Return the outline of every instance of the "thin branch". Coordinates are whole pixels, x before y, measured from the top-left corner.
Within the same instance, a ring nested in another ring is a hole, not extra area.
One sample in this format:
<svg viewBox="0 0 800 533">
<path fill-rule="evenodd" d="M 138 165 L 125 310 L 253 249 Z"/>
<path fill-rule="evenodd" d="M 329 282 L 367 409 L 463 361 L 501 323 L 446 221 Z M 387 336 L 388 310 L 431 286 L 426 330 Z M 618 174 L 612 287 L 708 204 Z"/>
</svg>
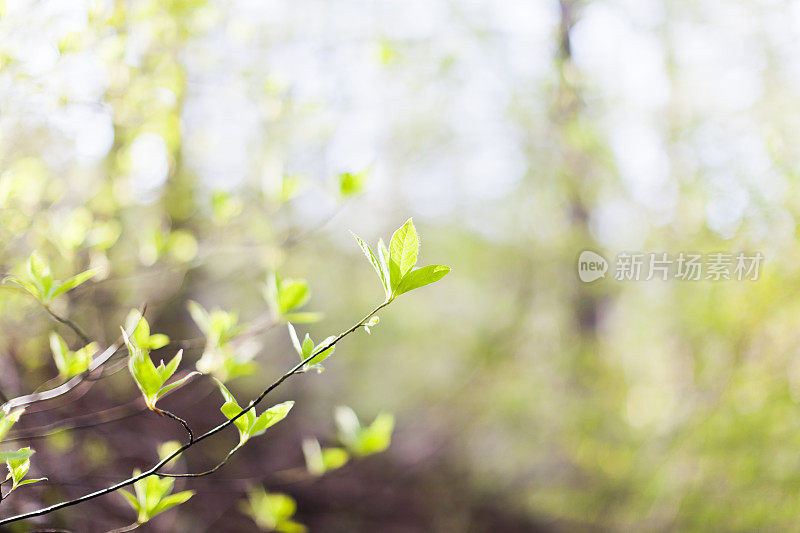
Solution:
<svg viewBox="0 0 800 533">
<path fill-rule="evenodd" d="M 2 406 L 2 410 L 7 413 L 13 408 L 25 406 L 33 403 L 52 399 L 58 397 L 67 393 L 79 385 L 92 373 L 99 368 L 105 363 L 117 352 L 121 346 L 118 339 L 114 345 L 109 346 L 99 357 L 93 357 L 92 361 L 86 371 L 76 376 L 59 386 L 45 391 L 33 393 L 6 401 Z M 81 331 L 79 327 L 67 319 L 63 318 L 56 314 L 46 305 L 43 306 L 49 314 L 58 321 L 67 325 L 87 344 L 91 342 L 89 338 Z M 146 305 L 139 311 L 143 315 L 146 310 Z M 131 335 L 135 329 L 127 334 Z"/>
<path fill-rule="evenodd" d="M 4 438 L 2 442 L 23 441 L 28 441 L 50 437 L 55 434 L 67 431 L 92 428 L 130 418 L 151 411 L 144 403 L 142 396 L 138 396 L 130 402 L 107 409 L 63 420 L 46 425 L 37 427 L 37 433 L 14 433 Z M 209 396 L 214 390 L 210 390 L 203 395 L 189 402 L 181 402 L 184 407 L 193 405 Z M 171 391 L 161 398 L 166 397 L 175 391 Z M 137 403 L 141 405 L 132 409 Z"/>
<path fill-rule="evenodd" d="M 233 456 L 237 451 L 243 447 L 244 441 L 233 448 L 222 461 L 212 468 L 206 471 L 198 473 L 185 473 L 181 474 L 159 473 L 155 474 L 161 477 L 180 478 L 194 478 L 207 476 L 214 473 L 223 467 Z"/>
<path fill-rule="evenodd" d="M 89 344 L 91 340 L 89 336 L 85 334 L 79 326 L 70 320 L 55 313 L 47 304 L 43 304 L 43 306 L 46 311 L 52 318 L 61 323 L 72 329 L 75 333 L 82 341 L 85 345 Z"/>
<path fill-rule="evenodd" d="M 97 357 L 93 359 L 89 367 L 85 372 L 74 377 L 57 387 L 44 391 L 22 396 L 6 401 L 2 406 L 2 410 L 8 413 L 14 408 L 26 406 L 37 402 L 49 400 L 63 395 L 69 392 L 79 385 L 85 380 L 87 376 L 93 372 L 111 358 L 120 348 L 120 344 L 115 344 L 110 346 Z"/>
<path fill-rule="evenodd" d="M 350 328 L 344 331 L 326 343 L 279 378 L 268 387 L 255 399 L 250 402 L 241 412 L 196 438 L 192 443 L 185 444 L 144 472 L 105 488 L 74 499 L 62 502 L 33 511 L 6 518 L 0 520 L 0 526 L 48 514 L 61 509 L 72 506 L 112 493 L 153 475 L 158 475 L 159 470 L 189 448 L 231 426 L 241 417 L 245 415 L 263 401 L 266 396 L 290 377 L 301 372 L 306 365 L 320 353 L 324 352 L 361 327 L 375 314 L 389 304 L 388 300 L 379 305 Z"/>
</svg>

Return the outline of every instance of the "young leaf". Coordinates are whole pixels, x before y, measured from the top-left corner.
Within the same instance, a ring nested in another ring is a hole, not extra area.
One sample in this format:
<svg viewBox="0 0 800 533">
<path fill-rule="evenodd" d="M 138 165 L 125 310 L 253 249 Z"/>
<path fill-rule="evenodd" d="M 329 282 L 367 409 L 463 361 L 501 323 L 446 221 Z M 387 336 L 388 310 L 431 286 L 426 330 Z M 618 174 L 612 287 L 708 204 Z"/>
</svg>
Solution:
<svg viewBox="0 0 800 533">
<path fill-rule="evenodd" d="M 365 322 L 363 326 L 366 332 L 366 333 L 371 334 L 371 328 L 375 326 L 380 323 L 380 318 L 377 316 L 373 316 L 366 322 Z"/>
<path fill-rule="evenodd" d="M 225 401 L 220 410 L 229 420 L 240 414 L 243 410 L 234 397 L 221 381 L 216 380 L 220 391 Z M 237 428 L 240 434 L 240 444 L 244 443 L 251 437 L 250 428 L 254 424 L 256 419 L 254 409 L 250 409 L 244 416 L 241 416 L 234 421 L 234 424 Z"/>
<path fill-rule="evenodd" d="M 190 301 L 186 304 L 191 317 L 203 334 L 207 336 L 210 334 L 210 317 L 207 311 L 199 304 L 193 301 Z"/>
<path fill-rule="evenodd" d="M 96 270 L 88 270 L 69 278 L 52 291 L 50 298 L 54 298 L 82 284 L 97 274 Z"/>
<path fill-rule="evenodd" d="M 296 502 L 288 495 L 276 493 L 269 493 L 262 488 L 253 488 L 248 493 L 248 500 L 241 503 L 241 508 L 244 513 L 252 518 L 259 528 L 264 531 L 277 531 L 283 533 L 304 533 L 307 528 L 291 519 L 296 511 Z"/>
<path fill-rule="evenodd" d="M 242 416 L 233 421 L 240 434 L 240 444 L 244 444 L 249 438 L 263 434 L 265 430 L 279 422 L 287 416 L 294 404 L 291 400 L 271 407 L 259 416 L 256 415 L 254 408 L 249 410 Z M 217 380 L 218 387 L 225 401 L 221 409 L 222 413 L 230 420 L 240 414 L 243 410 L 235 398 L 225 386 L 223 383 Z"/>
<path fill-rule="evenodd" d="M 134 346 L 130 340 L 125 335 L 124 339 L 129 349 L 129 356 L 128 367 L 136 383 L 148 402 L 148 406 L 152 409 L 154 406 L 153 400 L 163 384 L 160 375 L 146 351 Z"/>
<path fill-rule="evenodd" d="M 451 271 L 450 267 L 442 265 L 430 265 L 408 272 L 395 290 L 395 297 L 410 291 L 438 281 L 445 277 Z"/>
<path fill-rule="evenodd" d="M 302 445 L 302 449 L 305 459 L 308 472 L 313 475 L 318 476 L 322 475 L 327 472 L 342 467 L 349 459 L 349 455 L 347 451 L 342 448 L 330 448 L 322 449 L 318 441 L 313 438 L 308 438 L 303 440 Z"/>
<path fill-rule="evenodd" d="M 67 379 L 87 371 L 91 363 L 93 354 L 97 351 L 98 347 L 97 343 L 91 343 L 74 352 L 70 350 L 68 346 L 62 337 L 53 331 L 50 335 L 50 345 L 54 360 L 62 378 Z"/>
<path fill-rule="evenodd" d="M 335 337 L 330 336 L 325 339 L 318 345 L 314 349 L 312 353 L 316 353 L 317 354 L 314 358 L 309 361 L 308 365 L 312 366 L 314 365 L 318 365 L 329 357 L 334 353 L 335 349 L 335 345 L 325 348 Z"/>
<path fill-rule="evenodd" d="M 54 298 L 85 282 L 95 274 L 95 270 L 88 270 L 69 278 L 65 281 L 58 281 L 53 278 L 49 265 L 34 251 L 27 260 L 27 271 L 29 280 L 23 280 L 16 276 L 8 276 L 3 280 L 15 283 L 44 304 L 48 303 Z"/>
<path fill-rule="evenodd" d="M 0 451 L 0 461 L 6 462 L 7 461 L 23 461 L 27 459 L 33 455 L 34 451 L 29 448 L 26 448 L 15 451 Z"/>
<path fill-rule="evenodd" d="M 357 173 L 343 173 L 338 175 L 339 193 L 342 198 L 346 199 L 356 195 L 362 192 L 371 170 L 370 167 Z"/>
<path fill-rule="evenodd" d="M 276 405 L 268 409 L 258 417 L 256 421 L 250 429 L 251 436 L 258 436 L 264 433 L 269 428 L 276 424 L 285 418 L 294 405 L 295 401 L 288 401 Z"/>
<path fill-rule="evenodd" d="M 246 353 L 241 357 L 237 357 L 237 351 L 228 343 L 243 331 L 242 327 L 237 325 L 238 317 L 237 313 L 215 309 L 209 312 L 195 302 L 190 301 L 187 306 L 194 321 L 206 337 L 205 347 L 202 355 L 196 365 L 197 369 L 204 373 L 211 373 L 215 378 L 225 381 L 254 372 L 255 363 L 246 358 Z"/>
<path fill-rule="evenodd" d="M 307 333 L 305 337 L 301 346 L 301 355 L 303 359 L 309 356 L 312 352 L 314 348 L 314 343 L 309 334 Z"/>
<path fill-rule="evenodd" d="M 385 292 L 387 300 L 391 295 L 391 290 L 389 280 L 385 274 L 384 270 L 375 254 L 367 243 L 366 243 L 353 232 L 353 235 L 357 241 L 367 259 L 368 259 L 378 275 Z"/>
<path fill-rule="evenodd" d="M 336 408 L 334 415 L 338 430 L 338 438 L 354 455 L 364 456 L 382 452 L 390 445 L 392 432 L 394 428 L 394 417 L 386 413 L 379 414 L 370 426 L 362 427 L 355 413 L 348 407 L 341 406 Z"/>
<path fill-rule="evenodd" d="M 27 447 L 16 451 L 5 459 L 9 473 L 8 478 L 12 480 L 11 492 L 20 486 L 26 485 L 47 479 L 42 478 L 23 480 L 30 470 L 30 458 L 34 452 L 31 448 Z"/>
<path fill-rule="evenodd" d="M 338 406 L 334 412 L 334 418 L 338 431 L 338 437 L 341 442 L 349 447 L 355 444 L 361 431 L 361 426 L 357 416 L 351 408 L 346 406 Z"/>
<path fill-rule="evenodd" d="M 317 476 L 324 474 L 325 471 L 320 444 L 317 439 L 311 438 L 307 438 L 302 441 L 301 447 L 305 459 L 307 470 L 310 474 Z"/>
<path fill-rule="evenodd" d="M 9 413 L 3 412 L 5 411 L 0 411 L 0 442 L 6 436 L 8 432 L 19 419 L 24 412 L 26 408 L 19 408 Z"/>
<path fill-rule="evenodd" d="M 156 401 L 167 395 L 168 393 L 181 387 L 188 383 L 189 379 L 190 380 L 201 373 L 194 371 L 184 377 L 171 383 L 172 384 L 163 385 L 156 395 Z"/>
<path fill-rule="evenodd" d="M 136 343 L 142 343 L 147 346 L 153 345 L 152 339 L 157 335 L 150 336 L 146 321 L 142 318 L 135 327 L 139 332 L 139 338 L 129 337 L 126 331 L 122 329 L 123 339 L 129 351 L 128 367 L 130 372 L 143 395 L 149 410 L 158 411 L 156 405 L 157 401 L 171 391 L 185 384 L 199 372 L 193 372 L 184 377 L 170 384 L 165 384 L 176 371 L 182 359 L 182 351 L 181 349 L 166 366 L 162 360 L 157 368 L 150 357 L 148 347 L 143 348 Z"/>
<path fill-rule="evenodd" d="M 315 322 L 321 318 L 321 314 L 308 312 L 297 312 L 296 310 L 306 304 L 310 298 L 311 292 L 307 282 L 301 279 L 281 279 L 275 272 L 272 276 L 268 276 L 266 290 L 264 294 L 275 317 L 283 321 L 302 322 Z"/>
<path fill-rule="evenodd" d="M 185 491 L 170 495 L 175 481 L 171 478 L 164 478 L 154 475 L 138 480 L 134 485 L 136 496 L 121 488 L 120 493 L 137 513 L 137 523 L 144 524 L 159 514 L 185 502 L 194 495 L 194 491 Z M 141 471 L 137 469 L 132 472 L 134 476 L 140 475 Z"/>
<path fill-rule="evenodd" d="M 295 329 L 292 323 L 287 323 L 291 341 L 293 346 L 299 355 L 302 357 L 303 349 L 300 343 Z"/>
<path fill-rule="evenodd" d="M 393 275 L 392 280 L 392 289 L 396 288 L 402 278 L 416 265 L 419 247 L 419 239 L 411 217 L 404 225 L 399 228 L 393 235 L 391 240 L 389 257 L 390 263 L 390 271 Z"/>
<path fill-rule="evenodd" d="M 310 298 L 310 291 L 307 283 L 303 280 L 289 279 L 281 280 L 279 287 L 278 306 L 280 314 L 284 315 L 289 312 L 306 304 Z"/>
<path fill-rule="evenodd" d="M 370 426 L 362 430 L 359 436 L 357 444 L 353 451 L 358 455 L 364 456 L 379 453 L 385 451 L 389 446 L 391 442 L 391 437 L 394 427 L 395 421 L 393 415 L 386 413 L 380 413 Z"/>
<path fill-rule="evenodd" d="M 326 448 L 322 450 L 322 460 L 324 467 L 324 471 L 327 472 L 337 469 L 345 465 L 349 461 L 350 455 L 345 449 L 337 447 L 332 447 L 330 448 Z"/>
</svg>

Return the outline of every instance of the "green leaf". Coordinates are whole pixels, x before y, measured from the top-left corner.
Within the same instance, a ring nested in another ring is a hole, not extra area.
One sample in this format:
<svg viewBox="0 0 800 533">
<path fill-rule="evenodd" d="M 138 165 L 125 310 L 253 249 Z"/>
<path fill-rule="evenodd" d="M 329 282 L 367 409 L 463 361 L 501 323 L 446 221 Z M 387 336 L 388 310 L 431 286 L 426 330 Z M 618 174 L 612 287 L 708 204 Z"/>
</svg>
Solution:
<svg viewBox="0 0 800 533">
<path fill-rule="evenodd" d="M 391 442 L 391 435 L 393 431 L 395 422 L 393 414 L 383 413 L 376 417 L 375 421 L 368 427 L 363 429 L 358 438 L 357 444 L 353 451 L 359 455 L 369 455 L 379 453 L 385 451 L 389 446 Z"/>
<path fill-rule="evenodd" d="M 220 409 L 223 414 L 230 420 L 240 414 L 243 410 L 235 398 L 225 386 L 223 383 L 215 378 L 217 382 L 220 391 L 225 401 L 223 405 Z M 240 434 L 240 439 L 243 444 L 250 436 L 250 429 L 254 421 L 254 416 L 252 408 L 247 414 L 236 419 L 234 423 Z"/>
<path fill-rule="evenodd" d="M 372 169 L 368 168 L 358 173 L 350 173 L 350 172 L 339 174 L 338 177 L 339 193 L 342 198 L 349 198 L 362 192 L 366 183 L 368 177 Z"/>
<path fill-rule="evenodd" d="M 314 349 L 315 344 L 307 332 L 304 338 L 303 342 L 301 346 L 301 351 L 300 353 L 302 358 L 304 359 L 311 355 L 311 354 Z"/>
<path fill-rule="evenodd" d="M 44 279 L 51 276 L 49 267 L 37 252 L 34 251 L 29 257 L 27 266 L 29 275 L 31 279 L 40 284 L 41 284 Z"/>
<path fill-rule="evenodd" d="M 45 481 L 49 478 L 43 477 L 41 478 L 29 479 L 20 481 L 14 485 L 14 489 L 15 488 L 22 486 L 36 483 L 41 481 Z"/>
<path fill-rule="evenodd" d="M 408 272 L 395 290 L 395 297 L 410 291 L 436 282 L 442 279 L 451 271 L 450 267 L 442 265 L 430 265 Z"/>
<path fill-rule="evenodd" d="M 19 419 L 24 412 L 26 408 L 20 408 L 8 413 L 3 412 L 5 411 L 0 411 L 0 442 L 6 436 L 8 432 Z"/>
<path fill-rule="evenodd" d="M 248 490 L 248 500 L 241 505 L 243 512 L 252 518 L 261 530 L 268 531 L 277 531 L 285 533 L 302 533 L 307 530 L 303 525 L 291 520 L 296 511 L 296 502 L 288 495 L 277 493 L 269 493 L 262 487 Z"/>
<path fill-rule="evenodd" d="M 385 413 L 380 413 L 369 427 L 362 427 L 355 413 L 349 407 L 341 406 L 336 408 L 334 415 L 337 427 L 339 440 L 353 453 L 360 456 L 370 455 L 384 451 L 390 444 L 395 421 L 393 415 Z"/>
<path fill-rule="evenodd" d="M 316 439 L 311 438 L 302 440 L 302 448 L 306 463 L 307 469 L 310 474 L 319 476 L 329 471 L 339 468 L 348 462 L 350 456 L 347 451 L 342 448 L 327 448 L 323 450 Z"/>
<path fill-rule="evenodd" d="M 195 492 L 193 491 L 184 491 L 164 497 L 150 512 L 150 518 L 151 518 L 176 506 L 184 503 L 194 496 Z"/>
<path fill-rule="evenodd" d="M 217 381 L 218 387 L 226 403 L 232 403 L 237 406 L 239 405 L 236 399 L 225 386 L 221 381 L 215 378 L 215 381 Z"/>
<path fill-rule="evenodd" d="M 208 313 L 199 303 L 192 301 L 188 301 L 187 307 L 192 318 L 204 335 L 209 335 L 210 331 L 210 318 Z"/>
<path fill-rule="evenodd" d="M 292 323 L 291 322 L 287 323 L 287 324 L 292 344 L 298 354 L 302 357 L 303 349 L 300 343 L 295 329 Z"/>
<path fill-rule="evenodd" d="M 250 429 L 250 433 L 254 436 L 257 436 L 263 433 L 269 428 L 276 424 L 285 418 L 294 405 L 295 401 L 287 401 L 271 407 L 259 416 L 256 421 Z"/>
<path fill-rule="evenodd" d="M 19 450 L 6 458 L 6 464 L 9 471 L 9 476 L 12 480 L 12 491 L 19 486 L 39 481 L 43 478 L 23 482 L 24 477 L 27 475 L 30 467 L 30 458 L 35 452 L 31 448 L 27 447 Z"/>
<path fill-rule="evenodd" d="M 149 336 L 147 348 L 151 350 L 155 350 L 161 348 L 165 346 L 169 343 L 169 336 L 162 334 L 154 334 Z"/>
<path fill-rule="evenodd" d="M 311 438 L 303 439 L 301 446 L 306 464 L 307 471 L 313 475 L 322 475 L 325 471 L 320 444 L 317 439 Z"/>
<path fill-rule="evenodd" d="M 163 384 L 163 382 L 160 376 L 148 354 L 140 350 L 135 348 L 131 350 L 129 346 L 130 353 L 128 367 L 137 385 L 148 401 L 148 406 L 158 392 Z"/>
<path fill-rule="evenodd" d="M 322 460 L 324 467 L 324 471 L 326 472 L 337 469 L 345 465 L 348 461 L 350 457 L 348 452 L 345 449 L 337 447 L 322 449 Z"/>
<path fill-rule="evenodd" d="M 290 279 L 286 279 L 281 281 L 279 285 L 278 304 L 279 314 L 284 315 L 289 312 L 306 304 L 310 298 L 310 291 L 307 283 L 303 280 Z"/>
<path fill-rule="evenodd" d="M 56 365 L 62 377 L 68 377 L 70 362 L 70 351 L 66 343 L 61 336 L 55 332 L 51 332 L 49 338 L 51 350 Z"/>
<path fill-rule="evenodd" d="M 74 352 L 70 350 L 68 346 L 61 336 L 56 333 L 52 332 L 49 337 L 52 354 L 56 365 L 62 378 L 67 379 L 87 371 L 91 363 L 93 354 L 97 351 L 98 347 L 97 343 L 91 343 Z"/>
<path fill-rule="evenodd" d="M 29 448 L 26 448 L 15 451 L 0 451 L 0 461 L 6 462 L 9 461 L 24 461 L 28 459 L 33 455 L 34 451 Z"/>
<path fill-rule="evenodd" d="M 54 298 L 80 285 L 96 275 L 97 271 L 90 269 L 67 279 L 56 289 L 52 292 L 51 298 Z"/>
<path fill-rule="evenodd" d="M 126 317 L 124 330 L 130 332 L 130 342 L 135 346 L 149 351 L 150 333 L 150 329 L 148 321 L 144 318 L 138 309 L 132 309 Z"/>
<path fill-rule="evenodd" d="M 318 353 L 315 357 L 309 361 L 308 365 L 316 365 L 324 361 L 334 353 L 335 349 L 335 345 L 331 345 L 330 347 L 323 350 L 323 348 L 329 344 L 335 337 L 331 336 L 323 340 L 319 345 L 314 348 L 314 353 Z"/>
<path fill-rule="evenodd" d="M 141 513 L 142 508 L 138 500 L 134 495 L 127 491 L 123 489 L 119 489 L 119 493 L 124 497 L 125 497 L 128 502 L 135 511 L 137 515 Z"/>
<path fill-rule="evenodd" d="M 12 275 L 6 277 L 3 281 L 4 283 L 9 282 L 13 283 L 21 287 L 25 291 L 38 300 L 43 301 L 43 296 L 36 285 L 30 282 L 17 277 Z"/>
<path fill-rule="evenodd" d="M 163 397 L 172 391 L 185 385 L 191 379 L 195 376 L 200 374 L 199 372 L 193 371 L 183 378 L 177 380 L 170 384 L 163 386 L 158 392 L 156 396 L 157 400 Z"/>
<path fill-rule="evenodd" d="M 354 236 L 362 250 L 362 251 L 369 261 L 378 275 L 385 292 L 387 298 L 391 297 L 391 290 L 389 280 L 385 274 L 384 270 L 375 254 L 369 246 L 353 232 L 353 236 Z"/>
<path fill-rule="evenodd" d="M 183 350 L 181 348 L 176 354 L 170 362 L 165 367 L 163 361 L 162 361 L 157 370 L 159 371 L 160 376 L 163 383 L 172 377 L 177 369 L 182 359 Z"/>
<path fill-rule="evenodd" d="M 137 513 L 137 520 L 139 524 L 144 524 L 159 514 L 185 502 L 194 495 L 194 491 L 186 491 L 170 495 L 175 481 L 170 478 L 164 478 L 154 475 L 139 480 L 134 483 L 135 495 L 125 490 L 119 490 L 120 493 Z M 133 474 L 134 478 L 141 474 L 140 469 L 134 469 Z"/>
<path fill-rule="evenodd" d="M 337 427 L 339 440 L 349 447 L 353 445 L 357 442 L 361 430 L 361 426 L 357 416 L 351 408 L 346 406 L 338 406 L 334 412 L 334 419 Z"/>
<path fill-rule="evenodd" d="M 243 442 L 247 440 L 250 436 L 249 431 L 250 426 L 246 416 L 246 415 L 238 418 L 233 422 L 239 431 L 240 435 L 240 441 Z M 226 402 L 220 409 L 223 414 L 230 420 L 240 414 L 243 410 L 239 405 L 231 402 Z"/>
<path fill-rule="evenodd" d="M 411 218 L 393 234 L 391 241 L 389 256 L 390 264 L 391 284 L 393 289 L 395 289 L 403 277 L 416 265 L 419 247 L 419 239 Z"/>
<path fill-rule="evenodd" d="M 379 241 L 379 258 L 385 273 L 386 278 L 388 279 L 390 288 L 393 290 L 397 285 L 401 279 L 399 265 L 391 260 L 390 252 L 387 249 L 381 238 Z"/>
</svg>

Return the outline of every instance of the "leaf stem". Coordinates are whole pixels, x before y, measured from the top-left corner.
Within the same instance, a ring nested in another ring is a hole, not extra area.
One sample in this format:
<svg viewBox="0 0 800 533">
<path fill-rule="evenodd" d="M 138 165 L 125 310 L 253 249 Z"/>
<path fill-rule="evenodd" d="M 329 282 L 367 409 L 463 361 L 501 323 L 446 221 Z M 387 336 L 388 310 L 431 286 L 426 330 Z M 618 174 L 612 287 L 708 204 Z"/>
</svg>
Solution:
<svg viewBox="0 0 800 533">
<path fill-rule="evenodd" d="M 133 523 L 126 526 L 108 531 L 107 533 L 124 533 L 132 531 L 139 528 L 141 524 L 139 521 Z"/>
</svg>

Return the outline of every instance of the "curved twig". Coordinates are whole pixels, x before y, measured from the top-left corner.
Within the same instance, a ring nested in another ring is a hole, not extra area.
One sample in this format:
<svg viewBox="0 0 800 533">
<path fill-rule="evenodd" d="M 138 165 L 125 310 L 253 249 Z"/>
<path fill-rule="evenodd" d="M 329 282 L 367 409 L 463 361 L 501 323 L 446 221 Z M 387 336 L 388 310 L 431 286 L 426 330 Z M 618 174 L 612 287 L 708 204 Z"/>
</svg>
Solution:
<svg viewBox="0 0 800 533">
<path fill-rule="evenodd" d="M 243 447 L 244 443 L 242 441 L 230 451 L 222 461 L 212 468 L 203 472 L 197 473 L 187 473 L 175 474 L 158 472 L 156 475 L 161 477 L 180 478 L 194 478 L 207 476 L 214 473 L 223 467 L 233 456 L 237 451 Z"/>
<path fill-rule="evenodd" d="M 189 438 L 189 444 L 192 444 L 194 441 L 194 435 L 187 421 L 171 412 L 161 409 L 156 409 L 155 412 L 160 415 L 165 416 L 174 420 L 180 423 L 184 428 L 188 434 Z"/>
<path fill-rule="evenodd" d="M 91 339 L 83 331 L 79 326 L 70 320 L 57 314 L 46 304 L 42 304 L 47 313 L 54 319 L 72 329 L 75 333 L 82 341 L 86 345 L 90 343 Z"/>
</svg>

